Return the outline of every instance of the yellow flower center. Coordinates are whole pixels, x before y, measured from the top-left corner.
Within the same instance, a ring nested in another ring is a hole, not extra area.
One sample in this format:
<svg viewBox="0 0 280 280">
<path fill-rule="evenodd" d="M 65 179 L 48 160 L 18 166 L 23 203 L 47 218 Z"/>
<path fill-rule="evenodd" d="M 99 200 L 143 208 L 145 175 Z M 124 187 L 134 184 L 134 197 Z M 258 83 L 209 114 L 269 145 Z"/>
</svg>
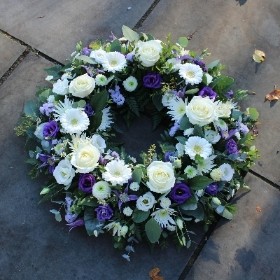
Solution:
<svg viewBox="0 0 280 280">
<path fill-rule="evenodd" d="M 194 78 L 195 77 L 195 73 L 192 71 L 187 71 L 186 74 L 187 77 L 190 78 Z"/>
<path fill-rule="evenodd" d="M 202 147 L 198 145 L 195 145 L 193 148 L 194 151 L 198 154 L 202 152 Z"/>
</svg>

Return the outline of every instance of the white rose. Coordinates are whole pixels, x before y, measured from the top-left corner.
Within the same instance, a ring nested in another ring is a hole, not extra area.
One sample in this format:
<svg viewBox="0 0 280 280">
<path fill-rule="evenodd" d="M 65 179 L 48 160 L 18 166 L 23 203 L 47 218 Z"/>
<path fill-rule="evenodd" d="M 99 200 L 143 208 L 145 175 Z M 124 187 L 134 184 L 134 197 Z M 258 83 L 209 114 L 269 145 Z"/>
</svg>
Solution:
<svg viewBox="0 0 280 280">
<path fill-rule="evenodd" d="M 234 106 L 230 101 L 228 101 L 224 103 L 222 102 L 218 102 L 216 105 L 216 114 L 218 118 L 229 118 L 231 114 L 231 110 L 235 107 Z"/>
<path fill-rule="evenodd" d="M 149 165 L 147 169 L 147 173 L 149 180 L 147 183 L 147 185 L 151 191 L 158 193 L 164 193 L 170 191 L 170 189 L 174 186 L 175 182 L 175 177 L 173 168 L 171 163 L 169 162 L 155 161 Z"/>
<path fill-rule="evenodd" d="M 91 142 L 94 146 L 98 148 L 98 150 L 102 153 L 104 153 L 106 147 L 106 143 L 104 139 L 98 134 L 94 134 L 91 138 Z"/>
<path fill-rule="evenodd" d="M 191 100 L 186 107 L 186 114 L 192 124 L 202 126 L 206 125 L 212 122 L 217 118 L 215 113 L 216 109 L 216 104 L 210 99 L 206 97 L 204 98 L 200 96 L 195 96 Z"/>
<path fill-rule="evenodd" d="M 72 154 L 71 163 L 71 164 L 77 168 L 77 172 L 82 173 L 86 173 L 90 172 L 94 170 L 98 164 L 99 159 L 100 157 L 100 153 L 99 151 L 94 145 L 90 144 L 85 144 L 87 145 L 83 145 L 75 150 L 76 151 Z"/>
<path fill-rule="evenodd" d="M 88 74 L 84 74 L 84 75 L 79 76 L 72 80 L 69 86 L 69 92 L 73 94 L 71 95 L 78 97 L 83 98 L 87 96 L 92 92 L 95 87 L 95 82 L 94 78 L 90 77 Z"/>
<path fill-rule="evenodd" d="M 157 40 L 151 40 L 146 42 L 140 41 L 138 42 L 136 46 L 137 50 L 136 51 L 136 55 L 140 61 L 142 65 L 146 67 L 150 67 L 154 65 L 159 60 L 161 51 L 162 51 L 161 41 Z"/>
<path fill-rule="evenodd" d="M 62 184 L 66 186 L 70 185 L 75 175 L 75 170 L 73 169 L 71 164 L 69 160 L 65 159 L 63 160 L 61 160 L 55 168 L 53 174 L 58 184 Z"/>
<path fill-rule="evenodd" d="M 68 92 L 68 85 L 69 83 L 67 79 L 61 80 L 62 79 L 58 79 L 53 85 L 53 87 L 52 91 L 57 94 L 60 95 L 66 95 Z"/>
</svg>

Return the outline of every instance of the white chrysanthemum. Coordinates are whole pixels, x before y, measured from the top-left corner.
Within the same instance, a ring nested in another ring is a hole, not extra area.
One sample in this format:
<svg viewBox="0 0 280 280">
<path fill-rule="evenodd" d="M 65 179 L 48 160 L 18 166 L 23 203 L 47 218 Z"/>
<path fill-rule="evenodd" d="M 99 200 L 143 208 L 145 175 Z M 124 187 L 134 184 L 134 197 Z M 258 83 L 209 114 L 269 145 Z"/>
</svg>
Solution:
<svg viewBox="0 0 280 280">
<path fill-rule="evenodd" d="M 59 120 L 62 115 L 69 109 L 72 109 L 73 103 L 73 101 L 69 100 L 67 96 L 65 96 L 64 102 L 60 101 L 55 106 L 54 111 L 53 109 L 55 120 Z"/>
<path fill-rule="evenodd" d="M 230 101 L 227 101 L 224 103 L 220 101 L 216 102 L 216 109 L 215 111 L 218 118 L 229 118 L 231 114 L 232 109 L 235 108 L 235 104 Z"/>
<path fill-rule="evenodd" d="M 106 181 L 99 181 L 93 185 L 92 191 L 92 195 L 99 200 L 103 200 L 109 197 L 111 193 L 111 189 L 109 185 Z"/>
<path fill-rule="evenodd" d="M 191 136 L 187 141 L 185 145 L 185 152 L 191 159 L 195 159 L 195 156 L 198 155 L 205 159 L 211 155 L 212 153 L 212 146 L 206 139 L 196 136 Z"/>
<path fill-rule="evenodd" d="M 221 138 L 220 134 L 216 131 L 212 130 L 207 130 L 206 129 L 205 134 L 204 136 L 207 141 L 213 144 L 216 144 Z"/>
<path fill-rule="evenodd" d="M 129 187 L 130 189 L 134 191 L 138 191 L 140 187 L 139 183 L 137 182 L 132 182 Z"/>
<path fill-rule="evenodd" d="M 105 59 L 102 64 L 103 67 L 105 71 L 111 72 L 113 73 L 121 71 L 125 68 L 127 64 L 126 59 L 124 55 L 118 52 L 108 52 L 110 53 L 106 53 L 106 55 Z"/>
<path fill-rule="evenodd" d="M 205 173 L 209 173 L 213 168 L 214 167 L 217 165 L 212 161 L 217 157 L 214 155 L 211 156 L 205 159 L 200 160 L 197 164 L 197 169 L 200 174 Z"/>
<path fill-rule="evenodd" d="M 193 134 L 194 128 L 191 128 L 184 130 L 184 134 L 183 132 L 184 136 L 189 136 Z"/>
<path fill-rule="evenodd" d="M 106 143 L 104 139 L 105 138 L 103 138 L 98 134 L 94 134 L 91 138 L 91 142 L 94 146 L 98 148 L 98 150 L 102 153 L 104 153 L 106 147 Z"/>
<path fill-rule="evenodd" d="M 186 103 L 180 98 L 173 98 L 175 99 L 171 99 L 168 105 L 168 109 L 171 111 L 168 111 L 168 113 L 172 118 L 175 122 L 179 122 L 181 119 L 186 113 Z"/>
<path fill-rule="evenodd" d="M 186 64 L 179 65 L 179 75 L 185 80 L 186 84 L 192 84 L 190 85 L 198 84 L 202 82 L 203 72 L 201 68 L 197 65 L 189 63 L 184 63 Z"/>
<path fill-rule="evenodd" d="M 53 85 L 53 87 L 52 91 L 57 94 L 60 95 L 66 95 L 68 92 L 68 87 L 69 83 L 67 79 L 63 79 L 65 80 L 58 79 Z"/>
<path fill-rule="evenodd" d="M 90 123 L 89 119 L 86 113 L 80 108 L 73 108 L 65 110 L 65 113 L 60 116 L 60 120 L 62 127 L 66 133 L 73 134 L 79 134 L 86 130 L 88 127 Z"/>
<path fill-rule="evenodd" d="M 177 143 L 175 147 L 176 147 L 176 152 L 177 150 L 178 157 L 182 157 L 184 155 L 185 151 L 185 146 L 183 144 L 179 143 Z"/>
<path fill-rule="evenodd" d="M 62 184 L 66 186 L 69 186 L 71 183 L 75 175 L 75 171 L 72 167 L 71 163 L 66 159 L 62 160 L 61 160 L 55 168 L 53 174 L 58 184 Z"/>
<path fill-rule="evenodd" d="M 224 181 L 225 181 L 229 182 L 232 178 L 234 173 L 234 169 L 232 168 L 230 164 L 225 163 L 223 164 L 218 168 L 221 170 L 222 174 L 221 180 Z"/>
<path fill-rule="evenodd" d="M 161 197 L 160 200 L 160 206 L 163 208 L 169 208 L 169 207 L 171 204 L 171 200 L 169 198 L 165 197 Z"/>
<path fill-rule="evenodd" d="M 162 228 L 166 228 L 169 225 L 176 225 L 175 221 L 174 220 L 171 216 L 172 215 L 174 215 L 176 211 L 174 209 L 170 208 L 166 208 L 164 209 L 160 209 L 152 213 L 151 216 L 154 217 L 154 218 Z"/>
<path fill-rule="evenodd" d="M 106 76 L 102 74 L 97 74 L 95 78 L 96 85 L 99 86 L 104 86 L 108 84 L 108 80 Z"/>
<path fill-rule="evenodd" d="M 197 170 L 192 166 L 188 165 L 184 170 L 184 174 L 188 175 L 187 176 L 187 178 L 191 179 L 195 177 L 197 174 Z"/>
<path fill-rule="evenodd" d="M 164 92 L 166 93 L 162 96 L 162 103 L 164 107 L 168 107 L 169 105 L 171 100 L 176 99 L 176 95 L 173 93 L 169 91 L 168 92 Z"/>
<path fill-rule="evenodd" d="M 145 211 L 147 211 L 151 209 L 156 202 L 155 198 L 151 192 L 148 192 L 138 198 L 136 202 L 136 206 L 138 210 Z"/>
<path fill-rule="evenodd" d="M 135 77 L 131 76 L 130 76 L 125 80 L 123 81 L 123 85 L 126 91 L 131 92 L 132 92 L 137 88 L 138 84 L 137 79 Z"/>
<path fill-rule="evenodd" d="M 123 160 L 121 160 L 115 159 L 117 160 L 113 160 L 106 165 L 105 167 L 105 171 L 102 175 L 103 179 L 110 182 L 113 186 L 120 185 L 122 185 L 128 182 L 132 175 L 132 171 L 130 167 L 128 167 Z"/>
<path fill-rule="evenodd" d="M 113 230 L 112 234 L 114 237 L 117 233 L 117 236 L 121 236 L 122 227 L 120 223 L 118 222 L 112 222 L 108 224 L 109 225 L 104 226 L 104 230 L 105 229 L 108 231 L 112 230 L 111 229 Z"/>
<path fill-rule="evenodd" d="M 90 57 L 92 58 L 98 63 L 102 64 L 106 58 L 106 54 L 107 54 L 104 50 L 100 49 L 96 50 L 95 50 L 90 53 Z"/>
<path fill-rule="evenodd" d="M 102 109 L 102 120 L 100 125 L 97 129 L 97 131 L 104 131 L 108 128 L 109 128 L 112 123 L 113 123 L 112 120 L 112 116 L 110 112 L 110 107 L 109 107 Z"/>
<path fill-rule="evenodd" d="M 132 215 L 133 211 L 129 206 L 127 208 L 126 206 L 123 210 L 123 213 L 124 215 L 129 217 L 130 216 Z"/>
<path fill-rule="evenodd" d="M 212 170 L 210 174 L 211 178 L 215 181 L 221 181 L 222 177 L 223 174 L 221 169 L 220 168 L 216 168 Z"/>
</svg>

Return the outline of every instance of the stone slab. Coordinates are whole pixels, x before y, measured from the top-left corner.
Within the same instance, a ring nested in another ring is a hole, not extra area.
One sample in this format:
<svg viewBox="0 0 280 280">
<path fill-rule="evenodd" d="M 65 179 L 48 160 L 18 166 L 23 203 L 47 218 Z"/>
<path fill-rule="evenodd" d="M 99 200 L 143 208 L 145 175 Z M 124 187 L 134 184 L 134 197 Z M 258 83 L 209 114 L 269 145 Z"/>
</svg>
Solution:
<svg viewBox="0 0 280 280">
<path fill-rule="evenodd" d="M 12 40 L 7 36 L 3 34 L 0 34 L 0 77 L 2 77 L 5 72 L 9 69 L 16 60 L 23 52 L 25 49 L 25 47 L 16 42 Z"/>
<path fill-rule="evenodd" d="M 85 45 L 91 41 L 100 38 L 106 40 L 113 30 L 116 35 L 121 35 L 121 29 L 122 25 L 127 25 L 133 27 L 154 1 L 150 0 L 120 0 L 116 1 L 112 0 L 82 0 L 78 1 L 74 0 L 63 0 L 59 1 L 53 0 L 32 1 L 26 0 L 13 0 L 9 1 L 0 1 L 0 29 L 1 29 L 18 38 L 41 51 L 51 57 L 63 63 L 75 49 L 76 43 L 81 40 Z"/>
<path fill-rule="evenodd" d="M 27 174 L 29 169 L 24 162 L 26 158 L 24 147 L 24 140 L 16 137 L 13 130 L 22 110 L 24 101 L 33 97 L 37 87 L 45 84 L 44 77 L 46 76 L 43 69 L 52 65 L 46 60 L 30 53 L 0 88 L 0 118 L 2 122 L 0 129 L 0 143 L 1 147 L 0 156 L 0 190 L 1 194 L 0 213 L 1 234 L 0 239 L 0 280 L 59 279 L 92 279 L 99 280 L 131 279 L 140 280 L 149 278 L 148 274 L 150 270 L 156 266 L 160 268 L 166 280 L 173 280 L 178 278 L 196 247 L 195 243 L 189 250 L 178 251 L 175 247 L 170 245 L 165 251 L 157 248 L 151 253 L 148 247 L 140 244 L 136 248 L 136 253 L 132 256 L 132 260 L 129 264 L 121 256 L 122 252 L 114 250 L 109 236 L 97 238 L 88 237 L 84 229 L 77 229 L 69 233 L 64 223 L 57 224 L 49 210 L 57 206 L 46 204 L 38 205 L 40 188 L 43 182 L 38 180 L 32 181 Z M 193 239 L 196 243 L 200 242 L 202 229 L 197 227 L 199 234 Z"/>
<path fill-rule="evenodd" d="M 207 48 L 212 54 L 210 60 L 220 59 L 223 64 L 227 65 L 226 73 L 235 77 L 237 82 L 236 87 L 256 92 L 256 96 L 250 96 L 248 100 L 244 102 L 243 107 L 247 106 L 256 107 L 260 113 L 259 135 L 256 144 L 260 151 L 261 157 L 253 169 L 259 174 L 280 185 L 280 152 L 280 140 L 279 136 L 280 124 L 278 120 L 280 116 L 279 104 L 272 105 L 263 102 L 266 94 L 272 91 L 275 84 L 280 86 L 279 73 L 280 58 L 279 54 L 280 40 L 280 0 L 261 1 L 263 0 L 245 1 L 202 0 L 198 1 L 192 0 L 187 1 L 181 0 L 170 1 L 166 0 L 161 0 L 141 28 L 142 31 L 153 34 L 159 38 L 164 39 L 167 34 L 171 33 L 174 40 L 181 36 L 193 34 L 189 45 L 190 49 L 201 50 Z M 252 59 L 252 55 L 255 49 L 259 49 L 265 51 L 267 58 L 263 64 L 257 65 Z"/>
<path fill-rule="evenodd" d="M 246 183 L 251 186 L 251 191 L 245 194 L 240 191 L 235 200 L 238 207 L 238 211 L 234 219 L 230 222 L 220 222 L 207 242 L 191 270 L 185 279 L 190 280 L 198 279 L 205 280 L 219 279 L 228 280 L 238 280 L 242 279 L 251 280 L 275 280 L 279 279 L 280 272 L 279 261 L 280 239 L 279 233 L 280 229 L 279 216 L 280 206 L 279 202 L 280 198 L 280 192 L 276 189 L 253 175 L 249 174 L 246 177 Z"/>
</svg>

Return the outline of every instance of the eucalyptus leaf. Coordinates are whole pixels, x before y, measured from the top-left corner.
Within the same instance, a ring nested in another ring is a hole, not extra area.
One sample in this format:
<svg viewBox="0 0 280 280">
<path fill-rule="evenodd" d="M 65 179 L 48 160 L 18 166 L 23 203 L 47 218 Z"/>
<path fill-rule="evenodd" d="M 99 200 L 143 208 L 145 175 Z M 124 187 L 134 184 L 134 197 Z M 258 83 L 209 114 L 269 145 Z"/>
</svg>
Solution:
<svg viewBox="0 0 280 280">
<path fill-rule="evenodd" d="M 181 130 L 185 130 L 192 127 L 192 125 L 189 120 L 187 116 L 185 115 L 184 115 L 181 120 L 180 123 L 180 128 Z"/>
<path fill-rule="evenodd" d="M 24 114 L 31 117 L 36 117 L 38 113 L 38 107 L 36 101 L 32 100 L 29 100 L 25 102 L 23 112 L 24 110 Z"/>
<path fill-rule="evenodd" d="M 135 182 L 140 183 L 143 176 L 143 172 L 141 167 L 135 167 L 132 173 L 132 180 Z"/>
<path fill-rule="evenodd" d="M 109 97 L 108 92 L 106 91 L 102 91 L 94 93 L 92 97 L 91 98 L 90 102 L 93 108 L 96 113 L 101 111 L 106 107 Z"/>
<path fill-rule="evenodd" d="M 193 88 L 195 89 L 190 89 L 185 92 L 187 94 L 191 95 L 196 93 L 200 91 L 199 90 L 198 88 Z"/>
<path fill-rule="evenodd" d="M 205 187 L 214 182 L 213 180 L 205 176 L 200 175 L 195 177 L 191 179 L 189 180 L 191 181 L 189 181 L 191 189 L 196 190 L 204 189 Z"/>
<path fill-rule="evenodd" d="M 179 45 L 184 48 L 188 46 L 188 39 L 185 37 L 179 37 L 178 40 Z"/>
<path fill-rule="evenodd" d="M 86 63 L 92 64 L 96 64 L 96 63 L 92 58 L 85 55 L 79 55 L 81 56 L 77 56 L 76 59 L 80 60 Z"/>
<path fill-rule="evenodd" d="M 222 217 L 223 217 L 229 220 L 231 220 L 233 218 L 233 214 L 225 208 L 222 214 L 221 213 Z"/>
<path fill-rule="evenodd" d="M 198 206 L 197 203 L 198 203 L 195 197 L 192 197 L 188 199 L 185 203 L 180 205 L 180 208 L 184 210 L 196 210 Z"/>
<path fill-rule="evenodd" d="M 122 31 L 123 35 L 127 40 L 131 42 L 136 41 L 138 41 L 140 36 L 139 35 L 138 33 L 132 30 L 132 29 L 127 26 L 123 25 L 122 27 Z"/>
<path fill-rule="evenodd" d="M 207 65 L 208 70 L 209 70 L 219 65 L 220 61 L 221 60 L 216 60 L 212 62 Z"/>
<path fill-rule="evenodd" d="M 152 218 L 145 224 L 145 231 L 148 238 L 151 243 L 155 243 L 159 241 L 162 231 L 161 227 L 160 226 L 155 220 L 156 219 Z"/>
<path fill-rule="evenodd" d="M 62 219 L 61 215 L 59 211 L 55 209 L 50 210 L 51 213 L 55 215 L 55 220 L 59 222 L 63 221 L 62 220 Z"/>
<path fill-rule="evenodd" d="M 150 211 L 144 211 L 138 210 L 136 209 L 133 214 L 132 216 L 132 220 L 136 223 L 141 223 L 148 219 L 149 215 L 150 215 Z"/>
<path fill-rule="evenodd" d="M 94 213 L 92 208 L 87 208 L 84 213 L 84 217 L 85 227 L 88 234 L 90 236 L 94 235 L 94 231 L 98 231 L 97 232 L 101 230 L 103 226 L 103 223 L 101 222 L 96 218 L 95 219 Z"/>
</svg>

